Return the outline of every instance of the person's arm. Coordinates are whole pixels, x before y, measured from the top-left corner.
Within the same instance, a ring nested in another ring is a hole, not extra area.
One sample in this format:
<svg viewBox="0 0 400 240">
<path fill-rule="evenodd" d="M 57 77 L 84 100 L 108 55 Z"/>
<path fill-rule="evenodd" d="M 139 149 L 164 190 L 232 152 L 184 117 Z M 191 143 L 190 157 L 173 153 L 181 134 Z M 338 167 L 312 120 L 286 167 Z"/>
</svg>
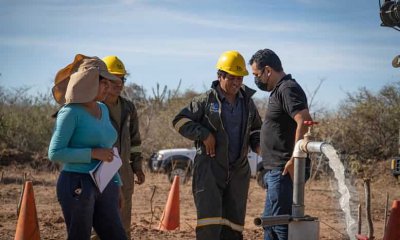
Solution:
<svg viewBox="0 0 400 240">
<path fill-rule="evenodd" d="M 296 142 L 301 139 L 303 139 L 304 135 L 308 130 L 307 126 L 305 124 L 304 126 L 304 121 L 312 121 L 312 119 L 311 117 L 308 109 L 305 109 L 299 112 L 294 116 L 294 120 L 296 121 L 297 125 L 295 138 L 295 142 Z"/>
<path fill-rule="evenodd" d="M 203 117 L 205 117 L 205 107 L 206 103 L 205 96 L 203 95 L 193 99 L 190 103 L 177 114 L 173 120 L 172 123 L 177 132 L 178 132 L 183 136 L 191 140 L 198 141 L 202 141 L 206 149 L 206 153 L 212 157 L 216 156 L 215 155 L 215 138 L 208 128 L 207 128 L 200 123 Z"/>
<path fill-rule="evenodd" d="M 107 162 L 112 161 L 113 157 L 113 150 L 110 148 L 74 148 L 69 146 L 70 141 L 74 133 L 77 122 L 79 117 L 75 109 L 67 105 L 58 112 L 57 117 L 55 128 L 49 145 L 48 154 L 49 160 L 53 161 L 57 161 L 67 163 L 90 163 L 92 159 L 96 159 Z"/>
<path fill-rule="evenodd" d="M 142 159 L 141 138 L 139 128 L 139 120 L 137 112 L 135 105 L 131 102 L 128 102 L 128 103 L 130 107 L 130 122 L 129 126 L 130 138 L 130 165 L 134 174 L 135 174 L 137 178 L 138 179 L 134 182 L 139 185 L 145 182 L 145 175 L 142 169 Z"/>
<path fill-rule="evenodd" d="M 312 119 L 310 115 L 309 110 L 307 104 L 307 100 L 304 91 L 298 85 L 292 85 L 283 89 L 281 94 L 282 98 L 283 110 L 293 118 L 297 125 L 295 135 L 295 144 L 298 140 L 302 139 L 307 130 L 304 124 L 304 121 L 311 121 Z M 284 175 L 289 172 L 292 179 L 294 175 L 294 160 L 292 156 L 286 164 L 284 170 L 282 174 Z"/>
<path fill-rule="evenodd" d="M 75 109 L 67 106 L 62 108 L 58 113 L 54 131 L 51 139 L 48 151 L 48 156 L 51 161 L 58 161 L 66 163 L 91 163 L 92 148 L 73 148 L 69 147 L 69 143 L 73 134 L 78 120 L 78 116 Z"/>
<path fill-rule="evenodd" d="M 309 109 L 304 109 L 295 114 L 294 119 L 295 120 L 297 124 L 295 138 L 295 143 L 301 139 L 303 139 L 304 135 L 307 131 L 307 126 L 304 125 L 304 121 L 312 121 L 312 119 L 309 113 Z M 288 171 L 290 175 L 293 180 L 294 174 L 294 161 L 293 156 L 286 164 L 283 173 L 284 176 Z"/>
<path fill-rule="evenodd" d="M 131 148 L 130 150 L 131 154 L 134 154 L 140 156 L 142 155 L 141 143 L 141 138 L 139 128 L 139 120 L 137 112 L 135 105 L 132 102 L 131 104 L 130 123 L 129 127 L 131 143 L 130 144 Z M 135 164 L 135 169 L 141 169 L 143 165 L 139 164 Z"/>
<path fill-rule="evenodd" d="M 205 102 L 200 97 L 196 97 L 184 108 L 176 115 L 172 122 L 175 129 L 183 136 L 193 141 L 198 140 L 202 141 L 206 139 L 210 133 L 210 131 L 200 123 L 202 118 L 204 117 L 204 112 Z"/>
<path fill-rule="evenodd" d="M 304 125 L 304 121 L 312 121 L 310 114 L 307 108 L 298 112 L 294 117 L 295 122 L 296 120 L 297 125 L 296 130 L 295 143 L 301 139 L 303 139 L 304 135 L 307 131 L 307 126 Z M 286 164 L 282 174 L 285 175 L 288 171 L 292 180 L 294 176 L 294 160 L 292 156 L 289 161 Z"/>
<path fill-rule="evenodd" d="M 261 118 L 257 109 L 252 99 L 250 99 L 250 107 L 253 107 L 255 110 L 255 116 L 253 117 L 250 131 L 250 146 L 253 152 L 255 152 L 259 155 L 261 155 L 260 146 L 260 131 L 262 123 Z"/>
</svg>

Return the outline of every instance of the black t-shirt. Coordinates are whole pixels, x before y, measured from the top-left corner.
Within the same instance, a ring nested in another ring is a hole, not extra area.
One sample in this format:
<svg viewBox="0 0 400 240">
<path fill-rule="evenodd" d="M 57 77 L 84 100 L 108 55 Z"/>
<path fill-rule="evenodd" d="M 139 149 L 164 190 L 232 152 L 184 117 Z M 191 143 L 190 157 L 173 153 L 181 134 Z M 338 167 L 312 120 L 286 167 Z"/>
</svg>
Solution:
<svg viewBox="0 0 400 240">
<path fill-rule="evenodd" d="M 291 158 L 295 143 L 295 137 L 297 125 L 293 117 L 300 111 L 308 108 L 306 95 L 298 83 L 288 74 L 278 82 L 276 86 L 271 93 L 269 100 L 266 115 L 261 130 L 261 149 L 264 168 L 268 169 L 283 168 L 288 160 Z"/>
</svg>

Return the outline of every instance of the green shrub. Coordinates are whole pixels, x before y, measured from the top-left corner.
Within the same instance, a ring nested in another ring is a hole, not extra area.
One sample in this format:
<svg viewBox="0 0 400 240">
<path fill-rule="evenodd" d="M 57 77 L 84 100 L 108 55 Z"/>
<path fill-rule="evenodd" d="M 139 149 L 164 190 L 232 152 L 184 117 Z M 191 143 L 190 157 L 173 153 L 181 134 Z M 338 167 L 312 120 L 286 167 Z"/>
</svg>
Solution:
<svg viewBox="0 0 400 240">
<path fill-rule="evenodd" d="M 337 149 L 348 156 L 349 158 L 364 162 L 368 160 L 384 160 L 398 154 L 398 149 L 400 110 L 400 83 L 394 83 L 383 87 L 379 92 L 375 94 L 364 87 L 354 94 L 348 94 L 347 98 L 341 104 L 336 112 L 326 113 L 322 117 L 320 126 L 318 128 L 318 137 L 331 143 Z"/>
<path fill-rule="evenodd" d="M 383 160 L 398 154 L 398 147 L 400 111 L 400 82 L 385 86 L 376 94 L 364 88 L 353 94 L 348 94 L 347 98 L 340 105 L 337 110 L 329 112 L 319 108 L 316 120 L 322 122 L 314 130 L 316 138 L 330 143 L 338 150 L 349 164 L 350 172 L 359 172 L 361 165 L 371 161 Z M 8 90 L 0 86 L 0 149 L 16 149 L 20 151 L 41 153 L 46 154 L 54 125 L 54 120 L 51 116 L 58 108 L 50 93 L 31 95 L 26 87 L 14 90 Z M 143 88 L 134 84 L 129 84 L 125 90 L 125 96 L 135 102 L 138 111 L 142 141 L 142 146 L 145 157 L 158 150 L 164 148 L 191 147 L 193 143 L 179 135 L 172 126 L 171 122 L 174 116 L 198 93 L 191 90 L 179 91 L 179 86 L 174 90 L 169 90 L 167 86 L 161 87 L 157 84 L 156 88 L 152 92 L 153 96 L 149 96 Z M 254 99 L 263 119 L 267 105 L 265 99 Z"/>
<path fill-rule="evenodd" d="M 47 148 L 52 131 L 54 119 L 50 115 L 56 111 L 56 106 L 51 103 L 51 95 L 39 94 L 36 96 L 32 96 L 28 94 L 28 89 L 23 88 L 12 91 L 8 91 L 1 89 L 2 100 L 0 106 L 0 144 L 1 148 L 11 148 L 23 151 L 36 152 L 44 152 Z"/>
</svg>

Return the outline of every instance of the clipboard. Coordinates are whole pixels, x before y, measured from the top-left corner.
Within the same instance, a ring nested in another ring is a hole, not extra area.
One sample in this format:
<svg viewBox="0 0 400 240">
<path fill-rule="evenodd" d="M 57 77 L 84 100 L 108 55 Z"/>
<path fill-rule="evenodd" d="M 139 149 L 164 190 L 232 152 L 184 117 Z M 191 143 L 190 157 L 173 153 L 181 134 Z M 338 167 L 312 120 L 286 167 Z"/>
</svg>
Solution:
<svg viewBox="0 0 400 240">
<path fill-rule="evenodd" d="M 117 173 L 119 169 L 122 165 L 122 161 L 119 155 L 118 150 L 115 146 L 113 149 L 114 155 L 113 160 L 110 162 L 100 161 L 96 166 L 96 167 L 89 171 L 89 173 L 98 189 L 99 189 L 100 193 L 102 193 L 116 173 Z"/>
</svg>

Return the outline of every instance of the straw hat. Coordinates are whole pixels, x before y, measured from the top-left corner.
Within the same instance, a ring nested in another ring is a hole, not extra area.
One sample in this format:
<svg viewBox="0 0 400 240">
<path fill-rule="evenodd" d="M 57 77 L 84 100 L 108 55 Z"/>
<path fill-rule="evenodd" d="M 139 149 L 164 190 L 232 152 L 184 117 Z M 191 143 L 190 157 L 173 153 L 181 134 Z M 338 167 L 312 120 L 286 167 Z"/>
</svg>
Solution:
<svg viewBox="0 0 400 240">
<path fill-rule="evenodd" d="M 61 104 L 70 103 L 83 103 L 92 101 L 96 96 L 98 91 L 99 77 L 101 76 L 107 79 L 117 81 L 121 79 L 108 72 L 106 65 L 102 60 L 97 57 L 89 57 L 78 53 L 75 57 L 73 62 L 57 72 L 55 79 L 55 85 L 52 89 L 53 95 L 57 103 Z"/>
</svg>

